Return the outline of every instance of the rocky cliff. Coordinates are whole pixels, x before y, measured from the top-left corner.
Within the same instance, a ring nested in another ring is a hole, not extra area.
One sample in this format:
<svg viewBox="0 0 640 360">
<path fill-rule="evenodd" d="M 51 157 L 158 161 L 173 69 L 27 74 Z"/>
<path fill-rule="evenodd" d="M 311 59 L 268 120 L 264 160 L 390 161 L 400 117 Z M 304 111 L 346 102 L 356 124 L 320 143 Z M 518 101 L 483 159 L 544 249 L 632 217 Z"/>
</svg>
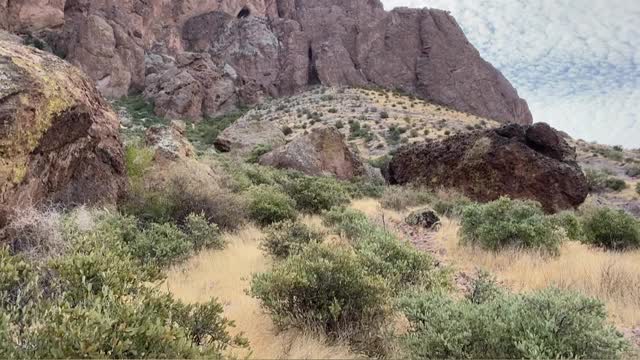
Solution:
<svg viewBox="0 0 640 360">
<path fill-rule="evenodd" d="M 316 84 L 334 85 L 375 86 L 400 90 L 455 109 L 504 122 L 531 123 L 532 117 L 527 105 L 500 72 L 484 60 L 469 42 L 455 20 L 446 11 L 402 8 L 386 12 L 378 0 L 110 0 L 20 0 L 16 1 L 0 1 L 0 25 L 11 31 L 26 34 L 39 46 L 46 47 L 80 67 L 92 77 L 103 94 L 110 97 L 120 97 L 132 91 L 142 91 L 154 102 L 160 115 L 171 117 L 197 118 L 226 112 L 240 104 L 253 104 L 266 98 L 288 95 Z"/>
</svg>

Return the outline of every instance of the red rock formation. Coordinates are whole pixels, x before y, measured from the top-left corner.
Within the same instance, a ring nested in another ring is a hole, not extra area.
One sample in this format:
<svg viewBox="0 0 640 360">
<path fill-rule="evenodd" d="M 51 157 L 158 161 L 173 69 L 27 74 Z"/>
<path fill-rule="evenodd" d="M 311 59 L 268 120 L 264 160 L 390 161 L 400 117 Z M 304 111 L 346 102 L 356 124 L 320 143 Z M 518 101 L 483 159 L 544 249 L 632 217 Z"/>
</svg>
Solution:
<svg viewBox="0 0 640 360">
<path fill-rule="evenodd" d="M 348 180 L 358 177 L 369 177 L 376 178 L 375 174 L 354 150 L 350 148 L 342 134 L 334 127 L 315 128 L 307 135 L 298 137 L 288 144 L 260 157 L 260 164 L 279 168 L 296 170 L 312 176 L 334 176 L 339 179 Z"/>
<path fill-rule="evenodd" d="M 178 0 L 70 0 L 64 1 L 23 0 L 9 2 L 3 11 L 0 3 L 0 24 L 13 30 L 31 32 L 51 43 L 51 47 L 84 70 L 94 79 L 103 94 L 113 97 L 121 96 L 132 90 L 145 90 L 146 97 L 158 103 L 158 113 L 172 117 L 189 117 L 219 114 L 240 103 L 256 103 L 267 97 L 288 95 L 314 84 L 337 85 L 372 85 L 401 90 L 456 109 L 505 122 L 528 124 L 533 121 L 527 105 L 500 72 L 483 60 L 451 16 L 440 10 L 397 9 L 387 13 L 378 0 Z M 185 51 L 210 54 L 211 60 L 206 60 L 195 68 L 178 60 Z M 163 67 L 148 59 L 154 56 L 163 56 Z M 64 10 L 64 30 L 60 30 L 60 10 Z M 195 104 L 183 104 L 185 96 L 193 97 Z M 16 21 L 6 14 L 22 14 Z M 166 85 L 158 87 L 158 78 Z M 155 79 L 146 80 L 151 73 Z"/>
<path fill-rule="evenodd" d="M 576 207 L 584 202 L 588 194 L 588 187 L 586 179 L 576 160 L 576 152 L 567 143 L 560 134 L 548 125 L 543 123 L 537 123 L 531 126 L 508 125 L 503 128 L 472 132 L 454 136 L 440 142 L 432 141 L 419 145 L 410 145 L 399 150 L 390 163 L 389 168 L 390 183 L 403 184 L 414 183 L 436 188 L 440 187 L 455 188 L 476 201 L 491 201 L 507 195 L 513 198 L 536 200 L 541 203 L 546 211 L 553 212 Z"/>
<path fill-rule="evenodd" d="M 79 70 L 55 56 L 0 37 L 0 151 L 0 211 L 33 205 L 50 204 L 74 205 L 83 204 L 113 204 L 122 196 L 125 189 L 126 179 L 122 145 L 119 138 L 119 123 L 116 115 L 96 90 L 91 80 Z"/>
</svg>

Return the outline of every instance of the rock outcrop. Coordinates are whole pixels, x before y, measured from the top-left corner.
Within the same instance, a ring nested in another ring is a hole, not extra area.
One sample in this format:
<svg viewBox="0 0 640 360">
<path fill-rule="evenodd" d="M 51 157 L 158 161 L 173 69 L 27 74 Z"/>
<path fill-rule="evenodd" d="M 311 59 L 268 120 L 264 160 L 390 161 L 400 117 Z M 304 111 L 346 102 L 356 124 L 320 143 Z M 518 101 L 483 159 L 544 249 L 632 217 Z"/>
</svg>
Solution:
<svg viewBox="0 0 640 360">
<path fill-rule="evenodd" d="M 498 129 L 479 131 L 453 136 L 440 142 L 433 141 L 400 149 L 389 164 L 389 181 L 398 184 L 416 183 L 432 187 L 444 187 L 457 189 L 469 197 L 478 201 L 491 201 L 505 195 L 515 198 L 536 200 L 549 212 L 556 212 L 565 209 L 574 208 L 583 203 L 589 193 L 586 179 L 576 160 L 576 154 L 557 131 L 542 122 L 530 126 L 508 125 Z"/>
<path fill-rule="evenodd" d="M 196 118 L 206 115 L 216 115 L 242 104 L 254 104 L 268 97 L 288 95 L 316 84 L 364 86 L 369 85 L 401 90 L 452 108 L 504 122 L 531 123 L 532 117 L 526 104 L 500 72 L 481 58 L 477 50 L 470 44 L 454 19 L 447 13 L 439 10 L 402 8 L 386 12 L 379 0 L 184 0 L 172 1 L 150 0 L 23 0 L 0 3 L 0 26 L 13 31 L 29 34 L 89 74 L 105 96 L 116 97 L 125 95 L 130 91 L 144 91 L 147 98 L 155 102 L 160 116 Z"/>
<path fill-rule="evenodd" d="M 96 90 L 92 81 L 80 71 L 55 56 L 0 37 L 0 207 L 12 209 L 23 206 L 49 204 L 75 205 L 80 204 L 113 204 L 122 196 L 126 183 L 126 178 L 122 145 L 119 138 L 119 125 L 117 116 Z"/>
<path fill-rule="evenodd" d="M 245 156 L 249 154 L 258 146 L 262 145 L 268 147 L 277 148 L 286 144 L 286 137 L 280 128 L 267 121 L 242 118 L 226 129 L 215 139 L 214 145 L 219 151 L 228 152 L 238 156 Z"/>
<path fill-rule="evenodd" d="M 355 151 L 350 148 L 342 134 L 334 127 L 315 128 L 307 135 L 299 136 L 288 144 L 262 156 L 259 161 L 261 165 L 270 166 L 282 169 L 289 169 L 296 170 L 311 176 L 333 176 L 342 180 L 350 180 L 357 177 L 370 177 L 372 172 L 367 169 L 368 165 L 363 162 Z"/>
</svg>

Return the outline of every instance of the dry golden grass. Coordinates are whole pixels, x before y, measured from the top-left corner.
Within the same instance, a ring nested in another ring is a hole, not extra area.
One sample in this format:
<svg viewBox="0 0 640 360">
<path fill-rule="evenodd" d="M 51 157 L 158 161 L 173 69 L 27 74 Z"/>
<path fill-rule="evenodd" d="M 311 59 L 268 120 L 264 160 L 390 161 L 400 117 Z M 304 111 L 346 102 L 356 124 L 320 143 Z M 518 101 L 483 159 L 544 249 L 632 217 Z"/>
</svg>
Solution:
<svg viewBox="0 0 640 360">
<path fill-rule="evenodd" d="M 627 327 L 640 326 L 640 250 L 622 253 L 610 252 L 592 248 L 576 242 L 566 242 L 562 247 L 560 256 L 551 258 L 532 252 L 513 250 L 507 250 L 497 253 L 460 245 L 458 233 L 459 227 L 455 221 L 445 220 L 436 240 L 447 248 L 447 258 L 454 267 L 460 270 L 471 272 L 478 268 L 493 272 L 503 283 L 515 291 L 523 291 L 543 288 L 551 286 L 577 291 L 589 296 L 596 297 L 606 304 L 611 320 L 616 324 Z"/>
<path fill-rule="evenodd" d="M 225 316 L 236 322 L 234 333 L 243 332 L 250 342 L 251 353 L 234 349 L 232 355 L 261 359 L 349 359 L 358 357 L 342 344 L 330 344 L 321 336 L 293 330 L 278 333 L 269 316 L 262 311 L 258 301 L 246 294 L 245 290 L 249 287 L 249 281 L 252 274 L 268 270 L 272 264 L 259 248 L 259 243 L 263 236 L 262 232 L 254 227 L 248 227 L 238 232 L 224 235 L 228 245 L 224 251 L 205 251 L 189 260 L 186 264 L 173 268 L 168 274 L 166 285 L 167 290 L 183 301 L 191 303 L 205 302 L 212 298 L 218 298 L 225 308 Z M 314 226 L 319 226 L 319 218 L 305 218 L 304 222 Z"/>
</svg>

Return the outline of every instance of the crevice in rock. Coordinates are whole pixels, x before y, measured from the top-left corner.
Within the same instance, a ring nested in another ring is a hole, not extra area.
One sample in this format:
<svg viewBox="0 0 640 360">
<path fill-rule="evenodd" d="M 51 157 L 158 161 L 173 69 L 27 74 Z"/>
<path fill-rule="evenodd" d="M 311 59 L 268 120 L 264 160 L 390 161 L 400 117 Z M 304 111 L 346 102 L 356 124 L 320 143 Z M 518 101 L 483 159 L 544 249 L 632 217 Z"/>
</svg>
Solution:
<svg viewBox="0 0 640 360">
<path fill-rule="evenodd" d="M 309 67 L 308 81 L 308 85 L 320 85 L 321 83 L 318 72 L 316 66 L 312 47 L 309 47 L 308 51 Z"/>
<path fill-rule="evenodd" d="M 249 8 L 245 7 L 238 13 L 237 18 L 240 19 L 245 18 L 251 15 L 251 12 Z"/>
</svg>

